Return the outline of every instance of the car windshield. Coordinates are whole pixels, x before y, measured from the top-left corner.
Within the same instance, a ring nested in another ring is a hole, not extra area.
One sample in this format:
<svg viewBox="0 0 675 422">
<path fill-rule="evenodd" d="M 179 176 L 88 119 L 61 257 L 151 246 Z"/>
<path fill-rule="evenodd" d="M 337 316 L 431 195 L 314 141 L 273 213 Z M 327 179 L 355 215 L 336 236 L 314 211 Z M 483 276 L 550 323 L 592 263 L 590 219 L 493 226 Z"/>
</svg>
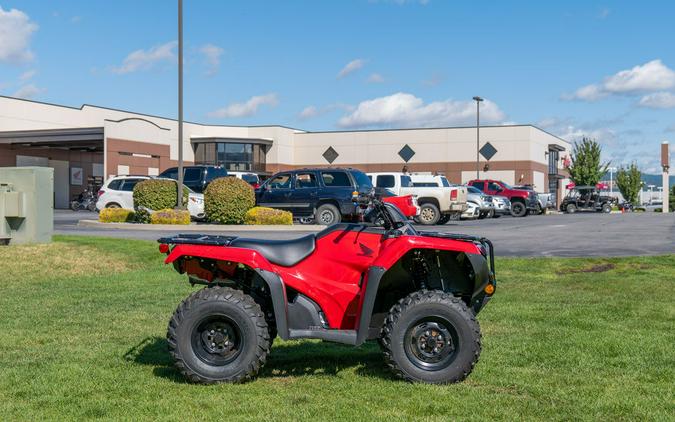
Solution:
<svg viewBox="0 0 675 422">
<path fill-rule="evenodd" d="M 352 175 L 354 178 L 359 189 L 360 190 L 367 190 L 372 189 L 373 186 L 371 180 L 365 173 L 358 171 L 354 171 L 353 170 Z"/>
<path fill-rule="evenodd" d="M 469 193 L 480 194 L 484 193 L 475 187 L 470 185 L 466 187 Z"/>
<path fill-rule="evenodd" d="M 500 182 L 503 187 L 503 188 L 511 190 L 514 189 L 512 186 L 504 182 Z"/>
</svg>

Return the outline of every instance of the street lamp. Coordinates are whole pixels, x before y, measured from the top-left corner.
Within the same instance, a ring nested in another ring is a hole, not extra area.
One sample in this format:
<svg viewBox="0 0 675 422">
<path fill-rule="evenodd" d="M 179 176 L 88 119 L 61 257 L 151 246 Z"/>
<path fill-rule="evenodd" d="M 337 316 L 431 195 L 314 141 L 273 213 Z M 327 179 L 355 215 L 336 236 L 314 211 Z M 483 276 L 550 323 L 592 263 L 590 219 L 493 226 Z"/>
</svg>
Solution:
<svg viewBox="0 0 675 422">
<path fill-rule="evenodd" d="M 178 0 L 178 170 L 177 193 L 177 198 L 176 209 L 184 209 L 183 201 L 183 183 L 184 179 L 183 168 L 183 4 L 182 0 Z"/>
<path fill-rule="evenodd" d="M 477 171 L 476 178 L 478 179 L 480 178 L 479 171 L 480 173 L 479 155 L 479 151 L 480 147 L 479 142 L 479 137 L 480 117 L 479 110 L 480 102 L 485 101 L 480 96 L 474 96 L 473 99 L 476 103 L 476 111 L 477 111 L 476 115 L 477 141 L 476 139 L 477 144 L 476 157 L 476 173 Z"/>
<path fill-rule="evenodd" d="M 610 174 L 610 197 L 613 193 L 613 172 L 614 172 L 618 169 L 615 167 L 609 167 L 608 170 Z"/>
</svg>

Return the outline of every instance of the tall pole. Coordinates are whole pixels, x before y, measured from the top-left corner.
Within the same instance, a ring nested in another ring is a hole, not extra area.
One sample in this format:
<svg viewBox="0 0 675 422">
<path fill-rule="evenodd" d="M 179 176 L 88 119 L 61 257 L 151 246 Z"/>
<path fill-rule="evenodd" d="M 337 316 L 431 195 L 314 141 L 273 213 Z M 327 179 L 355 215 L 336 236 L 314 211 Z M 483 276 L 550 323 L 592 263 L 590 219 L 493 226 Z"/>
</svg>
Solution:
<svg viewBox="0 0 675 422">
<path fill-rule="evenodd" d="M 177 195 L 177 201 L 176 208 L 180 209 L 184 208 L 183 201 L 183 182 L 184 178 L 183 161 L 183 7 L 182 0 L 178 0 L 178 172 Z"/>
<path fill-rule="evenodd" d="M 480 162 L 479 157 L 480 141 L 479 130 L 480 124 L 479 109 L 480 103 L 484 99 L 478 96 L 474 96 L 473 98 L 476 102 L 477 111 L 476 116 L 476 126 L 477 130 L 476 132 L 477 136 L 476 141 L 476 178 L 480 180 Z"/>
<path fill-rule="evenodd" d="M 669 197 L 670 193 L 669 176 L 669 144 L 667 141 L 663 141 L 661 148 L 661 163 L 663 172 L 662 175 L 662 212 L 665 213 L 669 212 Z"/>
</svg>

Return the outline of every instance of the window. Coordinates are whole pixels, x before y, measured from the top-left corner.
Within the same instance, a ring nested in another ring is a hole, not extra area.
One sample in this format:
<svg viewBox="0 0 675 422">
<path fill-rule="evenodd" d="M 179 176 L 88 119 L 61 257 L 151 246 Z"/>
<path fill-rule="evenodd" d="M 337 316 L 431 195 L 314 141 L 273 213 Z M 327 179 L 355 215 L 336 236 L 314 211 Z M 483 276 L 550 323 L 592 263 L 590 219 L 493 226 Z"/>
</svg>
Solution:
<svg viewBox="0 0 675 422">
<path fill-rule="evenodd" d="M 396 186 L 395 185 L 395 176 L 393 175 L 379 175 L 377 176 L 376 187 L 378 187 L 387 188 Z"/>
<path fill-rule="evenodd" d="M 372 182 L 365 174 L 359 171 L 352 171 L 351 173 L 356 182 L 358 188 L 363 190 L 367 189 L 371 189 L 373 187 Z"/>
<path fill-rule="evenodd" d="M 117 179 L 112 181 L 108 184 L 107 188 L 113 190 L 119 190 L 120 185 L 122 181 L 121 179 Z"/>
<path fill-rule="evenodd" d="M 268 185 L 271 189 L 289 189 L 291 185 L 291 174 L 279 174 L 271 179 Z"/>
<path fill-rule="evenodd" d="M 442 186 L 445 187 L 449 187 L 451 186 L 449 182 L 446 177 L 441 177 Z"/>
<path fill-rule="evenodd" d="M 206 180 L 209 182 L 217 178 L 224 177 L 228 175 L 226 170 L 227 169 L 218 167 L 216 168 L 209 168 L 207 171 Z"/>
<path fill-rule="evenodd" d="M 473 185 L 469 185 L 468 187 L 467 185 L 468 192 L 471 193 L 478 194 L 482 194 L 482 191 L 481 191 L 474 186 Z"/>
<path fill-rule="evenodd" d="M 248 173 L 250 174 L 243 174 L 242 176 L 242 180 L 243 180 L 250 184 L 259 183 L 259 178 L 256 174 L 252 174 Z"/>
<path fill-rule="evenodd" d="M 475 187 L 477 189 L 481 191 L 485 190 L 484 189 L 484 182 L 478 181 L 473 181 L 475 182 L 471 182 L 470 185 Z"/>
<path fill-rule="evenodd" d="M 323 182 L 326 187 L 351 187 L 352 185 L 350 180 L 346 173 L 341 171 L 329 171 L 321 173 Z"/>
<path fill-rule="evenodd" d="M 413 186 L 416 187 L 438 187 L 438 183 L 434 182 L 413 182 Z"/>
<path fill-rule="evenodd" d="M 133 191 L 133 190 L 135 186 L 141 179 L 125 179 L 120 182 L 122 182 L 119 190 L 124 191 Z"/>
<path fill-rule="evenodd" d="M 413 187 L 413 183 L 411 177 L 406 175 L 402 175 L 404 176 L 401 176 L 401 186 L 404 187 Z"/>
<path fill-rule="evenodd" d="M 298 173 L 296 176 L 296 181 L 295 188 L 316 188 L 317 184 L 316 177 L 314 173 Z"/>
<path fill-rule="evenodd" d="M 184 182 L 189 183 L 199 182 L 201 180 L 202 172 L 202 168 L 196 168 L 192 167 L 194 168 L 185 168 L 184 171 Z"/>
<path fill-rule="evenodd" d="M 159 177 L 164 178 L 168 178 L 172 179 L 177 180 L 178 177 L 177 174 L 178 173 L 177 168 L 172 168 L 170 169 L 165 171 L 161 173 Z"/>
<path fill-rule="evenodd" d="M 548 165 L 548 172 L 551 176 L 552 175 L 558 174 L 558 168 L 557 164 L 559 157 L 559 151 L 555 150 L 549 150 L 549 154 L 548 156 L 549 160 Z"/>
<path fill-rule="evenodd" d="M 493 191 L 499 191 L 503 190 L 500 185 L 494 182 L 489 182 L 488 185 L 488 190 Z"/>
<path fill-rule="evenodd" d="M 266 149 L 265 145 L 236 142 L 201 142 L 193 144 L 195 155 L 195 164 L 201 164 L 223 166 L 226 170 L 235 171 L 251 171 L 264 172 L 266 161 Z"/>
</svg>

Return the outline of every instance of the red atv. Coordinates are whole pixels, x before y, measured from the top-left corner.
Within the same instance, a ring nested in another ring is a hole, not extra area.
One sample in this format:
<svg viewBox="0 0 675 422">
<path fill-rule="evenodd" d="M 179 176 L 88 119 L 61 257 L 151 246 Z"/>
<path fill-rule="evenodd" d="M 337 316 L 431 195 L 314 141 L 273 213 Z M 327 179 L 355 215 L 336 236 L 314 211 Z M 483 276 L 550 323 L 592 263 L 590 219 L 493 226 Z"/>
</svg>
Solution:
<svg viewBox="0 0 675 422">
<path fill-rule="evenodd" d="M 484 238 L 435 232 L 418 232 L 395 206 L 371 198 L 363 220 L 377 223 L 344 223 L 331 226 L 321 232 L 290 240 L 265 240 L 234 237 L 184 234 L 160 239 L 160 251 L 167 254 L 166 263 L 172 263 L 179 273 L 188 275 L 190 283 L 208 286 L 191 295 L 179 305 L 169 323 L 167 335 L 170 353 L 179 371 L 191 381 L 200 383 L 241 382 L 254 378 L 266 360 L 274 338 L 278 335 L 283 339 L 318 339 L 357 346 L 368 340 L 378 340 L 388 365 L 398 376 L 411 381 L 434 383 L 451 383 L 466 379 L 478 360 L 481 349 L 481 334 L 476 315 L 495 292 L 494 256 L 491 242 Z"/>
</svg>

